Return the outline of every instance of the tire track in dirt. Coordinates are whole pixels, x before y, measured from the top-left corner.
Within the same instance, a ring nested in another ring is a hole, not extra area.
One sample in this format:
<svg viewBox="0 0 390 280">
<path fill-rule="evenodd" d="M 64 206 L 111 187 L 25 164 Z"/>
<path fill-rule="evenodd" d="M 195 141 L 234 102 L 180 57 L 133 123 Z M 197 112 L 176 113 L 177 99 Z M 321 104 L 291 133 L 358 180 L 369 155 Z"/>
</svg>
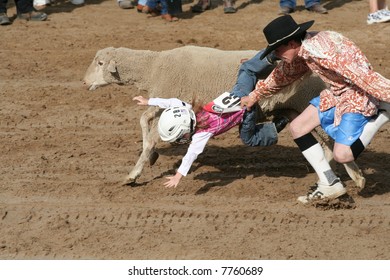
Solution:
<svg viewBox="0 0 390 280">
<path fill-rule="evenodd" d="M 238 222 L 245 223 L 249 223 L 253 226 L 266 225 L 293 225 L 306 227 L 317 226 L 332 228 L 333 227 L 355 226 L 358 227 L 382 227 L 388 229 L 390 225 L 390 217 L 372 217 L 365 215 L 358 216 L 336 215 L 317 215 L 317 219 L 313 219 L 309 216 L 289 212 L 285 213 L 281 212 L 272 212 L 259 210 L 241 211 L 234 211 L 222 213 L 210 213 L 206 211 L 154 209 L 142 210 L 134 211 L 123 208 L 110 207 L 106 209 L 102 207 L 91 208 L 90 206 L 82 207 L 74 205 L 64 207 L 64 208 L 50 209 L 51 206 L 42 207 L 42 203 L 38 203 L 41 208 L 37 208 L 38 204 L 30 208 L 21 207 L 3 206 L 0 211 L 1 222 L 4 226 L 10 222 L 20 224 L 28 223 L 35 224 L 44 221 L 50 222 L 57 218 L 68 222 L 69 223 L 89 225 L 107 225 L 121 227 L 128 227 L 141 225 L 147 227 L 159 225 L 201 222 L 212 222 L 213 224 L 221 226 L 235 224 Z M 63 209 L 65 208 L 71 208 L 71 210 Z"/>
<path fill-rule="evenodd" d="M 292 245 L 288 242 L 285 235 L 278 232 L 291 232 L 291 239 L 308 238 L 294 233 L 304 230 L 311 234 L 326 235 L 336 231 L 344 232 L 345 236 L 358 236 L 372 232 L 385 234 L 390 226 L 390 217 L 386 215 L 380 215 L 370 216 L 361 212 L 349 215 L 346 211 L 342 213 L 321 211 L 315 211 L 313 215 L 300 211 L 295 213 L 290 211 L 284 212 L 279 209 L 271 210 L 235 210 L 212 213 L 205 209 L 168 209 L 171 207 L 150 209 L 144 208 L 140 205 L 136 211 L 110 204 L 102 204 L 98 206 L 63 205 L 58 208 L 49 203 L 38 203 L 26 205 L 9 205 L 0 207 L 0 226 L 4 228 L 14 225 L 13 231 L 17 232 L 16 239 L 9 236 L 4 238 L 0 247 L 0 256 L 7 258 L 26 259 L 37 259 L 44 258 L 55 259 L 88 257 L 93 258 L 113 258 L 118 251 L 125 250 L 123 258 L 148 258 L 148 255 L 132 255 L 132 249 L 135 245 L 147 248 L 161 247 L 170 242 L 174 234 L 176 242 L 185 244 L 181 246 L 188 246 L 189 251 L 199 250 L 199 244 L 207 245 L 211 248 L 221 246 L 216 240 L 222 235 L 229 235 L 235 232 L 245 235 L 244 241 L 233 237 L 231 244 L 260 243 L 263 247 L 265 242 L 278 238 L 285 243 L 285 247 L 279 248 L 284 258 L 294 258 L 294 253 L 287 253 Z M 59 236 L 58 243 L 47 242 L 40 236 L 43 231 L 53 236 Z M 111 244 L 96 251 L 94 244 L 101 242 Z M 165 257 L 176 252 L 172 251 L 158 256 Z M 385 257 L 384 253 L 378 252 L 378 258 Z M 262 250 L 251 245 L 254 252 Z M 186 244 L 188 238 L 193 240 L 192 244 Z M 28 230 L 30 238 L 24 236 Z M 257 256 L 267 258 L 267 254 Z M 137 209 L 137 204 L 132 206 Z M 54 249 L 57 245 L 61 248 Z"/>
</svg>

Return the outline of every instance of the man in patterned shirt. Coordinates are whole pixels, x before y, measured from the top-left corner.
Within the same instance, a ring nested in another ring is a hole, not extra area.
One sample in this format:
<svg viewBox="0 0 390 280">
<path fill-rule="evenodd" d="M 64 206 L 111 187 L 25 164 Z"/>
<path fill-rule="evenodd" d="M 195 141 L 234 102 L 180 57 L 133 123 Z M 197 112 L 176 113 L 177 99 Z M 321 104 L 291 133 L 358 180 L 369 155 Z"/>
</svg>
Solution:
<svg viewBox="0 0 390 280">
<path fill-rule="evenodd" d="M 241 105 L 250 108 L 259 100 L 270 96 L 276 93 L 282 88 L 300 78 L 307 73 L 312 72 L 320 77 L 329 87 L 321 92 L 299 116 L 290 125 L 290 130 L 294 140 L 319 177 L 315 190 L 308 194 L 297 199 L 301 202 L 306 203 L 316 198 L 336 198 L 346 193 L 345 187 L 333 171 L 325 158 L 323 149 L 310 132 L 319 125 L 335 140 L 333 156 L 337 162 L 346 163 L 355 160 L 370 142 L 375 134 L 382 125 L 389 121 L 390 115 L 390 81 L 373 70 L 371 65 L 366 57 L 354 43 L 342 35 L 333 31 L 307 32 L 315 21 L 297 24 L 289 14 L 275 19 L 266 26 L 263 31 L 268 43 L 264 56 L 274 51 L 276 56 L 282 60 L 265 80 L 261 80 L 256 84 L 256 88 L 248 96 L 241 98 Z"/>
</svg>

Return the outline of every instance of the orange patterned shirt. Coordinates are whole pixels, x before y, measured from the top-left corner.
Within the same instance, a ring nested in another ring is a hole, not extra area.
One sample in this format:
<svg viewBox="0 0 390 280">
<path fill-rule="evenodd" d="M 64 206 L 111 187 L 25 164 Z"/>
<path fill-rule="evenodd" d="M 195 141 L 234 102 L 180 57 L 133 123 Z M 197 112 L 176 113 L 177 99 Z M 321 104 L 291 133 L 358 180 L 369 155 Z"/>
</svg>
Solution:
<svg viewBox="0 0 390 280">
<path fill-rule="evenodd" d="M 377 107 L 380 101 L 390 102 L 390 80 L 385 78 L 378 73 L 373 71 L 372 67 L 365 55 L 360 50 L 352 41 L 340 34 L 332 31 L 324 31 L 320 32 L 308 32 L 303 42 L 297 57 L 292 63 L 288 63 L 281 61 L 266 80 L 260 80 L 256 85 L 256 89 L 250 94 L 256 96 L 257 100 L 270 96 L 276 93 L 285 86 L 290 84 L 301 77 L 310 70 L 319 76 L 329 87 L 320 93 L 320 110 L 325 111 L 332 107 L 336 106 L 335 121 L 336 126 L 341 122 L 341 116 L 345 113 L 360 113 L 366 116 L 371 116 L 377 113 Z"/>
</svg>

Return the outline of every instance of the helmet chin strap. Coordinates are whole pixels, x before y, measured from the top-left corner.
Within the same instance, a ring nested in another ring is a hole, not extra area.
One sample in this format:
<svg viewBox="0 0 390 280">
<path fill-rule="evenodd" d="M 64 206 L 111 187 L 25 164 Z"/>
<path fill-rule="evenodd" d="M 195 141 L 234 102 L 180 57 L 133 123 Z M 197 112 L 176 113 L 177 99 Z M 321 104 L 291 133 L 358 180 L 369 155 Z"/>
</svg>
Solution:
<svg viewBox="0 0 390 280">
<path fill-rule="evenodd" d="M 193 135 L 195 131 L 194 126 L 194 121 L 191 117 L 190 119 L 190 131 L 191 137 Z"/>
<path fill-rule="evenodd" d="M 176 140 L 175 143 L 178 144 L 186 144 L 190 142 L 191 142 L 193 134 L 195 133 L 194 125 L 194 121 L 191 117 L 190 120 L 190 137 L 188 139 L 184 139 L 183 137 L 184 135 Z"/>
</svg>

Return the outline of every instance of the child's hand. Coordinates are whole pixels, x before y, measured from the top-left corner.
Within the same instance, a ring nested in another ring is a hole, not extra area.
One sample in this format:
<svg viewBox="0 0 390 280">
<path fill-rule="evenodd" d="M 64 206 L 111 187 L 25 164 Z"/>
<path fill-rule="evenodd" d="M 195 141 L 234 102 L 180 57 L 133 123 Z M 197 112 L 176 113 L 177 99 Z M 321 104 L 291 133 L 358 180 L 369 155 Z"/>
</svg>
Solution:
<svg viewBox="0 0 390 280">
<path fill-rule="evenodd" d="M 148 101 L 149 99 L 142 96 L 137 96 L 133 98 L 133 100 L 138 102 L 137 105 L 148 105 Z"/>
<path fill-rule="evenodd" d="M 164 177 L 169 180 L 163 184 L 166 188 L 170 188 L 172 187 L 176 188 L 180 181 L 182 176 L 178 171 L 175 176 L 168 176 Z"/>
</svg>

